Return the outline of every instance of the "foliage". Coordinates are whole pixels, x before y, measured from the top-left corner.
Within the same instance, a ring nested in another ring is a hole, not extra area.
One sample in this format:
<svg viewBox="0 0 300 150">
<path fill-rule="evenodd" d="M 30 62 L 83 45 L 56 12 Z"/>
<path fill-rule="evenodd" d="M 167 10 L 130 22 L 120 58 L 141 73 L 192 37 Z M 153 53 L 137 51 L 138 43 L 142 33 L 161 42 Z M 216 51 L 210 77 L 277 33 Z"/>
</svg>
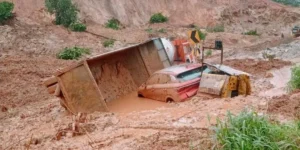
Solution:
<svg viewBox="0 0 300 150">
<path fill-rule="evenodd" d="M 90 54 L 90 50 L 89 49 L 77 47 L 75 46 L 76 47 L 68 48 L 64 48 L 61 52 L 57 54 L 57 58 L 67 60 L 79 59 L 82 55 L 86 54 Z"/>
<path fill-rule="evenodd" d="M 157 32 L 164 33 L 168 32 L 165 30 L 167 29 L 162 28 L 160 29 L 158 29 Z"/>
<path fill-rule="evenodd" d="M 212 27 L 207 27 L 206 30 L 208 32 L 224 32 L 225 30 L 225 26 L 223 24 L 219 24 L 221 25 L 217 25 Z"/>
<path fill-rule="evenodd" d="M 300 6 L 300 0 L 273 0 L 273 1 L 287 5 L 298 7 Z"/>
<path fill-rule="evenodd" d="M 215 131 L 216 137 L 219 143 L 221 148 L 227 150 L 262 150 L 285 149 L 294 150 L 299 149 L 300 136 L 300 132 L 299 123 L 284 124 L 272 123 L 264 116 L 260 116 L 254 112 L 244 111 L 237 116 L 235 116 L 230 113 L 228 113 L 226 121 L 222 122 L 218 119 L 217 124 Z"/>
<path fill-rule="evenodd" d="M 212 54 L 212 50 L 207 50 L 205 54 L 207 56 L 211 56 Z"/>
<path fill-rule="evenodd" d="M 258 30 L 251 30 L 242 34 L 246 35 L 250 35 L 259 36 L 258 32 L 256 31 Z"/>
<path fill-rule="evenodd" d="M 75 23 L 71 23 L 70 25 L 70 29 L 73 31 L 82 32 L 86 30 L 86 25 L 81 23 L 77 23 L 79 22 Z"/>
<path fill-rule="evenodd" d="M 111 39 L 104 41 L 103 44 L 104 47 L 113 47 L 114 45 L 115 40 Z"/>
<path fill-rule="evenodd" d="M 45 4 L 47 9 L 50 13 L 54 13 L 56 17 L 55 23 L 58 25 L 62 25 L 66 27 L 70 27 L 73 31 L 85 31 L 82 29 L 86 28 L 84 24 L 80 24 L 76 22 L 78 22 L 78 18 L 77 17 L 78 11 L 76 7 L 72 2 L 71 0 L 45 0 Z"/>
<path fill-rule="evenodd" d="M 144 30 L 149 33 L 153 33 L 153 29 L 151 28 L 146 29 Z"/>
<path fill-rule="evenodd" d="M 112 28 L 110 29 L 118 30 L 120 27 L 120 21 L 114 18 L 113 18 L 109 20 L 108 21 L 105 26 L 107 27 L 105 28 Z"/>
<path fill-rule="evenodd" d="M 262 54 L 263 58 L 269 60 L 269 61 L 273 61 L 275 59 L 276 55 L 277 54 L 268 54 L 267 52 L 263 52 Z"/>
<path fill-rule="evenodd" d="M 292 68 L 292 73 L 291 78 L 288 84 L 289 90 L 292 91 L 296 89 L 300 89 L 300 66 L 296 66 Z"/>
<path fill-rule="evenodd" d="M 168 20 L 168 18 L 161 13 L 155 13 L 157 14 L 153 14 L 150 19 L 150 23 L 161 23 L 169 21 Z"/>
<path fill-rule="evenodd" d="M 0 2 L 0 23 L 1 23 L 6 20 L 12 17 L 13 16 L 12 12 L 14 8 L 14 4 L 10 2 L 4 1 L 2 2 Z"/>
</svg>

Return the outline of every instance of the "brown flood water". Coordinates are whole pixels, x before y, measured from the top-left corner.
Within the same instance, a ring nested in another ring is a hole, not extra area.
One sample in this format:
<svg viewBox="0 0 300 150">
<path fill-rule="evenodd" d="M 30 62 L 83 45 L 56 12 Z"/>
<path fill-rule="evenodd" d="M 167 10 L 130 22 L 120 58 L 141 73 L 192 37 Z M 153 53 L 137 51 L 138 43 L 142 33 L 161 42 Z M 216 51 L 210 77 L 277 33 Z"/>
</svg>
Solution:
<svg viewBox="0 0 300 150">
<path fill-rule="evenodd" d="M 151 110 L 160 107 L 168 106 L 168 103 L 154 100 L 149 99 L 145 98 L 141 98 L 137 96 L 137 92 L 133 92 L 120 98 L 107 103 L 107 105 L 109 109 L 111 112 L 120 113 L 128 113 L 136 111 Z"/>
</svg>

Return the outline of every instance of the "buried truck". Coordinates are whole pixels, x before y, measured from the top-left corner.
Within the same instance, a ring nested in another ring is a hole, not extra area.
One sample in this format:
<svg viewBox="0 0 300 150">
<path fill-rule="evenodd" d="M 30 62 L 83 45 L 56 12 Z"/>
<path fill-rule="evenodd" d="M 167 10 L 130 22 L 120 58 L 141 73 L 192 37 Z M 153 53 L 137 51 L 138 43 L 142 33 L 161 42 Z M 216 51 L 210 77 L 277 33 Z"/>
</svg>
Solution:
<svg viewBox="0 0 300 150">
<path fill-rule="evenodd" d="M 61 69 L 54 74 L 56 75 L 43 82 L 48 89 L 48 92 L 60 98 L 61 105 L 73 114 L 82 113 L 91 113 L 95 111 L 100 111 L 105 112 L 109 110 L 106 104 L 132 92 L 137 91 L 138 87 L 146 83 L 160 70 L 170 70 L 172 64 L 165 47 L 161 39 L 157 38 L 145 42 L 120 49 L 103 54 L 90 57 L 65 68 Z M 166 97 L 157 99 L 163 96 L 158 94 L 148 98 L 159 100 L 168 101 L 181 101 L 196 94 L 198 92 L 224 97 L 229 97 L 242 94 L 240 91 L 248 91 L 243 93 L 248 96 L 250 87 L 248 74 L 223 65 L 212 65 L 204 64 L 210 67 L 209 72 L 201 70 L 201 73 L 192 74 L 190 77 L 180 73 L 176 74 L 175 84 L 181 84 L 177 87 L 173 86 L 182 93 L 179 97 Z M 190 83 L 196 86 L 184 88 L 179 87 L 189 85 L 189 81 L 183 81 L 195 75 L 195 83 Z M 248 79 L 242 81 L 248 84 L 239 84 L 240 79 L 239 75 L 246 75 Z M 161 87 L 157 90 L 168 94 L 166 88 Z M 187 66 L 199 66 L 199 64 L 191 64 Z M 245 87 L 240 90 L 239 86 Z M 138 93 L 142 96 L 148 96 Z M 183 79 L 177 79 L 181 77 Z"/>
</svg>

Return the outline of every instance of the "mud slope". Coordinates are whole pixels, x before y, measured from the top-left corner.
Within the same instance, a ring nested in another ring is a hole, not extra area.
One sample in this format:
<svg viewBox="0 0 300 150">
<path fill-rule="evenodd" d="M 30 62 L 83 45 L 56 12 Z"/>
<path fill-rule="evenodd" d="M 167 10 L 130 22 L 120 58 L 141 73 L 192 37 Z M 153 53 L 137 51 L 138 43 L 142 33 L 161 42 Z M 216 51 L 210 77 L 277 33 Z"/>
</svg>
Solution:
<svg viewBox="0 0 300 150">
<path fill-rule="evenodd" d="M 293 22 L 295 18 L 287 16 L 294 16 L 293 13 L 287 12 L 286 7 L 273 2 L 269 0 L 203 0 L 199 1 L 195 0 L 147 0 L 148 1 L 132 0 L 123 1 L 117 0 L 75 0 L 79 7 L 80 8 L 82 17 L 88 22 L 93 22 L 103 24 L 110 18 L 117 18 L 125 25 L 142 25 L 148 23 L 150 16 L 155 13 L 161 12 L 169 17 L 169 23 L 175 25 L 186 25 L 195 23 L 201 26 L 205 26 L 217 24 L 219 20 L 226 23 L 233 23 L 235 22 L 240 23 L 236 18 L 243 18 L 242 20 L 253 22 L 278 21 L 278 22 L 282 21 Z"/>
</svg>

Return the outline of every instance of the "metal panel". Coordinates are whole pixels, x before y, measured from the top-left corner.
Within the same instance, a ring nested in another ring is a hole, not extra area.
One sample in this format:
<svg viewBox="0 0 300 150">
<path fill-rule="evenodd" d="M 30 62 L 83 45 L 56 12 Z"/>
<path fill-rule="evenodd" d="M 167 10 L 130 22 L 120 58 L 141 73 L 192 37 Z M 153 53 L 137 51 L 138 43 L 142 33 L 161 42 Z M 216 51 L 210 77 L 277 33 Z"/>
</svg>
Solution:
<svg viewBox="0 0 300 150">
<path fill-rule="evenodd" d="M 66 106 L 69 110 L 71 113 L 75 114 L 79 112 L 86 113 L 91 113 L 95 111 L 108 111 L 108 109 L 106 105 L 98 88 L 94 79 L 91 74 L 89 69 L 83 64 L 59 76 L 58 77 L 58 81 L 65 98 L 66 98 Z"/>
</svg>

